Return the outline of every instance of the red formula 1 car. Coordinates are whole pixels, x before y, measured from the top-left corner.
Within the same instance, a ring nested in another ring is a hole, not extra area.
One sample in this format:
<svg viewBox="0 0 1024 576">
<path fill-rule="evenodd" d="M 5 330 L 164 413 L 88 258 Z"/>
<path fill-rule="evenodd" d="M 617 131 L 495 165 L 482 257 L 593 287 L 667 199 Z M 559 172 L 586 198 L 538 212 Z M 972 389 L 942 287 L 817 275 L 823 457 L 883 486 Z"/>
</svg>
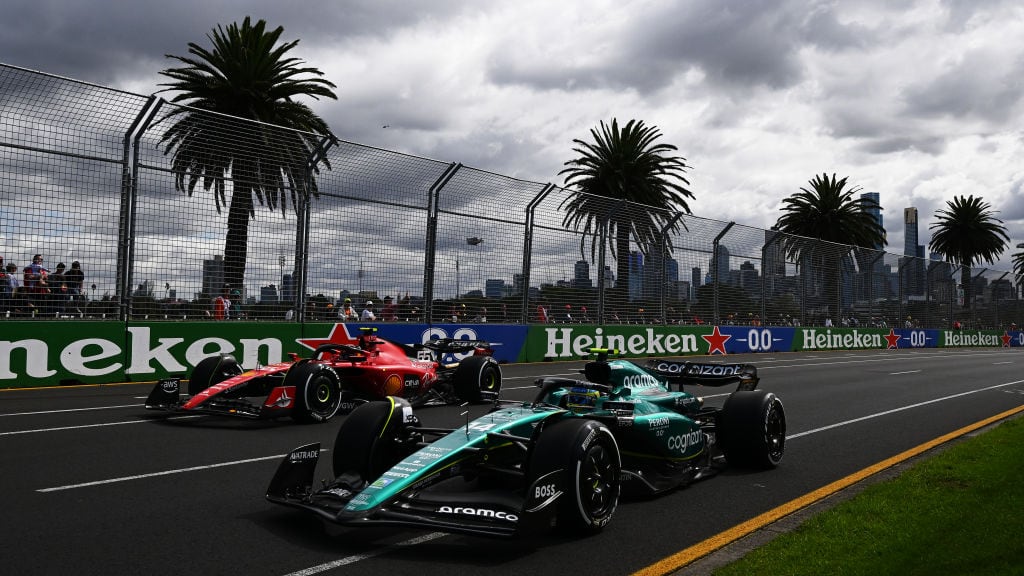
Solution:
<svg viewBox="0 0 1024 576">
<path fill-rule="evenodd" d="M 318 347 L 310 359 L 300 359 L 294 353 L 291 361 L 244 371 L 232 355 L 224 354 L 203 359 L 193 370 L 188 380 L 187 396 L 182 396 L 180 378 L 161 379 L 154 387 L 145 403 L 147 409 L 171 412 L 217 414 L 263 419 L 290 416 L 299 422 L 325 422 L 340 411 L 349 412 L 364 401 L 394 396 L 405 398 L 413 405 L 490 402 L 497 398 L 501 384 L 501 371 L 488 342 L 477 340 L 441 339 L 415 345 L 401 344 L 376 336 L 374 328 L 363 329 L 357 345 L 331 343 Z M 455 363 L 443 363 L 444 356 L 470 354 Z"/>
</svg>

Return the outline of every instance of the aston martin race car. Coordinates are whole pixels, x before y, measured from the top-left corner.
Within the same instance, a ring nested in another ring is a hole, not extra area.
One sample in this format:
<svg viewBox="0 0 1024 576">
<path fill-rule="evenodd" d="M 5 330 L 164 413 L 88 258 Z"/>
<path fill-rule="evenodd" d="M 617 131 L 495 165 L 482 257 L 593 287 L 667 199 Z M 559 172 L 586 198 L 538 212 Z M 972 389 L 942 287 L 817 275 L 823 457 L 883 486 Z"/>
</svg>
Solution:
<svg viewBox="0 0 1024 576">
<path fill-rule="evenodd" d="M 301 359 L 294 353 L 290 361 L 244 370 L 232 355 L 224 354 L 205 358 L 192 370 L 187 385 L 187 394 L 183 396 L 181 378 L 167 378 L 156 383 L 144 404 L 147 409 L 174 412 L 217 414 L 261 419 L 289 416 L 300 422 L 326 422 L 340 411 L 348 412 L 366 401 L 388 397 L 402 398 L 415 407 L 436 403 L 444 404 L 489 402 L 497 399 L 501 384 L 501 371 L 489 343 L 479 340 L 437 339 L 424 344 L 406 345 L 376 336 L 376 328 L 363 328 L 357 344 L 325 344 L 318 347 L 311 358 Z M 460 361 L 444 362 L 445 358 L 460 357 Z"/>
<path fill-rule="evenodd" d="M 653 360 L 643 367 L 628 361 L 608 360 L 608 351 L 598 351 L 598 359 L 585 364 L 585 379 L 545 378 L 536 381 L 540 389 L 532 402 L 496 401 L 491 412 L 453 430 L 424 427 L 408 401 L 394 397 L 360 406 L 342 422 L 332 450 L 332 478 L 314 489 L 314 476 L 320 453 L 319 443 L 304 445 L 287 454 L 269 485 L 266 497 L 271 502 L 307 511 L 328 522 L 349 526 L 393 525 L 484 536 L 507 537 L 542 534 L 553 528 L 582 533 L 596 533 L 610 522 L 624 490 L 641 495 L 659 494 L 710 476 L 727 465 L 762 469 L 775 468 L 784 454 L 786 423 L 784 407 L 775 394 L 757 389 L 757 368 L 749 364 L 718 364 Z M 682 389 L 684 383 L 717 386 L 738 383 L 721 408 L 705 407 L 701 399 Z"/>
</svg>

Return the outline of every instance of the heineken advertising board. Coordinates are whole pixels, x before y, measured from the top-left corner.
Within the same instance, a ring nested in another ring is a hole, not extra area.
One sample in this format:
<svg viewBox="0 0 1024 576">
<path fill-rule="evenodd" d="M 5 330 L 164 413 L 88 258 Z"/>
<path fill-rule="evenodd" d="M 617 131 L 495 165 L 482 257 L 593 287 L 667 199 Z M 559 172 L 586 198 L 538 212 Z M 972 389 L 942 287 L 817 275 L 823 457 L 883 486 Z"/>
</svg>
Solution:
<svg viewBox="0 0 1024 576">
<path fill-rule="evenodd" d="M 323 342 L 355 343 L 361 324 L 206 322 L 153 322 L 149 323 L 8 321 L 0 339 L 0 388 L 126 382 L 153 381 L 171 375 L 185 376 L 203 357 L 221 353 L 233 354 L 246 369 L 287 360 L 292 352 L 306 358 Z M 606 326 L 576 325 L 438 324 L 376 323 L 379 335 L 402 343 L 420 343 L 437 338 L 482 339 L 491 343 L 499 362 L 530 362 L 579 359 L 592 347 L 615 348 L 627 357 L 712 355 L 792 351 L 964 347 L 1024 347 L 1024 334 L 1020 331 L 965 331 L 922 329 L 863 329 L 807 327 L 693 326 Z"/>
</svg>

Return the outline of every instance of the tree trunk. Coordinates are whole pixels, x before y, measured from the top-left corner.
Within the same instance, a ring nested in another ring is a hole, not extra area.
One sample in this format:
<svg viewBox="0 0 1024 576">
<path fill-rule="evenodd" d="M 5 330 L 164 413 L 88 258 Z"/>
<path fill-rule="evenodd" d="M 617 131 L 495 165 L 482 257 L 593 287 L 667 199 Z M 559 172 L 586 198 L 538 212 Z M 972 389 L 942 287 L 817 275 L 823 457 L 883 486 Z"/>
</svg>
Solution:
<svg viewBox="0 0 1024 576">
<path fill-rule="evenodd" d="M 971 268 L 964 264 L 961 269 L 961 283 L 964 295 L 963 308 L 965 309 L 969 309 L 973 308 L 973 301 L 971 281 Z"/>
<path fill-rule="evenodd" d="M 248 235 L 248 227 L 253 207 L 253 169 L 250 164 L 236 161 L 236 168 L 233 172 L 233 190 L 230 202 L 224 252 L 224 279 L 226 287 L 231 290 L 239 290 L 244 295 L 244 277 L 247 259 Z"/>
</svg>

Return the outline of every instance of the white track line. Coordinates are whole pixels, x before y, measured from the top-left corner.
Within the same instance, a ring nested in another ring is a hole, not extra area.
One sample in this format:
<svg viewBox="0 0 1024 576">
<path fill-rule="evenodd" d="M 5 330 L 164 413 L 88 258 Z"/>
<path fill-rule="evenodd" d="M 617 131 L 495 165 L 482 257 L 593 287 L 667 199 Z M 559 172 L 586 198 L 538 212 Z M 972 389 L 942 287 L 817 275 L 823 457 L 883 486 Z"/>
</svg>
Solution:
<svg viewBox="0 0 1024 576">
<path fill-rule="evenodd" d="M 1024 379 L 1011 382 L 995 385 L 976 390 L 964 392 L 930 400 L 901 407 L 854 419 L 836 423 L 827 426 L 790 435 L 786 439 L 788 440 L 847 425 L 907 410 L 926 405 L 956 398 L 972 394 L 1024 383 Z"/>
<path fill-rule="evenodd" d="M 427 542 L 448 535 L 444 533 L 435 532 L 391 545 L 386 546 L 378 550 L 368 553 L 350 556 L 287 574 L 286 576 L 309 576 L 385 554 L 401 547 L 411 546 Z"/>
<path fill-rule="evenodd" d="M 143 406 L 140 404 L 133 404 L 131 405 L 117 405 L 113 406 L 91 407 L 70 409 L 66 409 L 42 411 L 30 412 L 12 413 L 0 414 L 0 417 L 49 414 L 83 411 L 90 411 L 110 409 L 129 408 L 137 408 Z"/>
<path fill-rule="evenodd" d="M 147 423 L 154 422 L 150 420 L 135 420 L 132 421 L 105 423 L 81 425 L 58 427 L 41 429 L 23 430 L 16 431 L 0 432 L 0 436 L 4 436 L 44 432 L 48 432 L 80 429 L 124 425 Z M 165 418 L 168 420 L 199 418 L 199 415 L 191 415 L 187 416 L 179 416 Z"/>
<path fill-rule="evenodd" d="M 276 455 L 205 465 L 157 472 L 89 482 L 48 488 L 38 489 L 35 491 L 43 493 L 60 491 L 121 482 L 168 475 L 189 472 L 205 470 L 222 467 L 263 461 L 284 458 L 285 454 Z M 327 449 L 321 449 L 321 454 L 330 451 Z"/>
</svg>

